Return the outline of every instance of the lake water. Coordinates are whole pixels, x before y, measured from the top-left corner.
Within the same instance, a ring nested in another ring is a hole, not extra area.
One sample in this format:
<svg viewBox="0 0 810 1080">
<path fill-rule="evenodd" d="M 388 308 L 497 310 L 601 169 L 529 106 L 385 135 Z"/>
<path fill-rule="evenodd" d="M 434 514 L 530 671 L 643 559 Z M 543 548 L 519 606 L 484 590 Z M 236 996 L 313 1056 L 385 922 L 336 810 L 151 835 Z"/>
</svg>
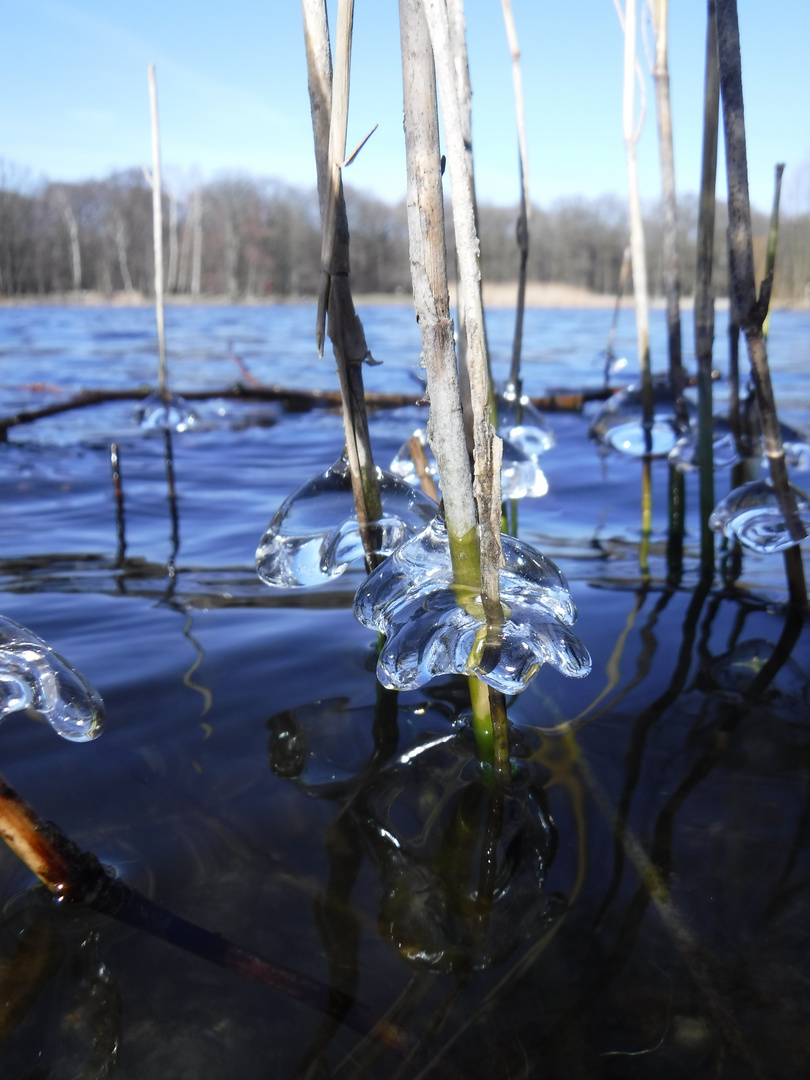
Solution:
<svg viewBox="0 0 810 1080">
<path fill-rule="evenodd" d="M 108 721 L 102 738 L 82 746 L 62 741 L 42 722 L 21 713 L 3 720 L 1 773 L 39 812 L 161 907 L 332 990 L 336 1016 L 262 984 L 88 909 L 54 904 L 5 845 L 0 851 L 0 1077 L 15 1078 L 452 1077 L 801 1077 L 810 1058 L 810 711 L 808 626 L 786 616 L 782 559 L 746 553 L 733 574 L 718 542 L 718 573 L 709 589 L 698 584 L 697 476 L 686 476 L 687 530 L 682 573 L 673 578 L 667 564 L 667 465 L 654 461 L 649 575 L 639 570 L 641 468 L 637 461 L 599 455 L 587 437 L 587 414 L 549 415 L 558 443 L 542 460 L 550 491 L 519 506 L 519 535 L 558 562 L 580 610 L 576 630 L 594 658 L 590 677 L 571 681 L 546 668 L 509 707 L 517 769 L 503 802 L 480 780 L 463 714 L 464 683 L 446 678 L 405 694 L 381 693 L 374 676 L 377 641 L 351 614 L 359 571 L 312 590 L 269 590 L 255 576 L 254 549 L 277 507 L 289 493 L 337 458 L 343 445 L 340 415 L 325 409 L 286 414 L 279 405 L 217 400 L 196 405 L 200 426 L 169 439 L 137 429 L 133 402 L 111 402 L 13 427 L 0 451 L 0 613 L 30 627 L 87 676 L 104 697 Z M 155 385 L 156 341 L 150 310 L 0 308 L 0 418 L 81 390 Z M 169 373 L 175 391 L 225 388 L 241 378 L 233 353 L 262 381 L 300 388 L 336 388 L 332 359 L 318 360 L 313 344 L 314 306 L 177 308 L 167 310 Z M 609 311 L 529 311 L 524 342 L 526 392 L 600 385 Z M 810 423 L 810 313 L 774 312 L 768 342 L 782 419 L 807 431 Z M 408 307 L 359 308 L 378 367 L 366 369 L 368 391 L 413 391 L 419 330 Z M 377 462 L 385 467 L 425 414 L 415 406 L 373 414 L 370 430 Z M 512 312 L 491 311 L 487 323 L 496 377 L 505 377 L 511 350 Z M 633 377 L 633 316 L 622 312 L 616 349 L 630 364 L 614 381 Z M 653 368 L 664 368 L 664 316 L 653 312 Z M 719 313 L 715 365 L 727 368 L 726 315 Z M 119 446 L 121 499 L 115 499 L 110 444 Z M 775 654 L 762 694 L 750 694 L 751 682 Z M 687 366 L 693 371 L 691 315 L 683 316 Z M 728 473 L 716 474 L 717 499 L 730 487 Z"/>
</svg>

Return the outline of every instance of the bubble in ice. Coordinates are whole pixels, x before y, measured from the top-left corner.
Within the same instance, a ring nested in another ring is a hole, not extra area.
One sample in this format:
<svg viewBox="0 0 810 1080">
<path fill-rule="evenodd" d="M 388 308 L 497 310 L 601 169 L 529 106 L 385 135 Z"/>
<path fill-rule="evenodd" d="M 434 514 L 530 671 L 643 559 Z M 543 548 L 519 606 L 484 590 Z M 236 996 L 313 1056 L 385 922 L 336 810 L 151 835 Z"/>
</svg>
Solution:
<svg viewBox="0 0 810 1080">
<path fill-rule="evenodd" d="M 790 532 L 775 489 L 770 479 L 760 479 L 745 484 L 731 491 L 715 508 L 709 518 L 709 525 L 715 532 L 724 534 L 728 539 L 735 539 L 748 548 L 762 554 L 776 553 L 796 545 L 802 539 L 794 539 Z M 804 492 L 791 485 L 795 500 L 798 517 L 806 532 L 810 530 L 810 502 Z"/>
<path fill-rule="evenodd" d="M 313 477 L 286 499 L 274 516 L 260 542 L 256 555 L 258 575 L 267 585 L 289 588 L 319 585 L 342 574 L 350 565 L 363 559 L 365 554 L 361 530 L 357 520 L 349 465 L 344 453 L 328 470 Z M 399 545 L 419 531 L 436 513 L 436 503 L 395 475 L 377 469 L 382 507 L 382 518 L 366 526 L 371 549 L 376 555 L 387 556 Z"/>
<path fill-rule="evenodd" d="M 670 453 L 679 438 L 689 429 L 678 417 L 675 398 L 666 383 L 660 380 L 653 383 L 653 400 L 652 421 L 649 428 L 645 427 L 641 387 L 633 385 L 613 394 L 599 411 L 589 429 L 589 436 L 607 448 L 632 457 L 663 457 Z M 693 406 L 686 402 L 687 412 L 694 412 Z"/>
<path fill-rule="evenodd" d="M 521 499 L 525 497 L 540 497 L 548 492 L 548 483 L 543 470 L 539 468 L 535 455 L 526 453 L 517 442 L 504 438 L 501 477 L 502 495 L 503 499 Z M 419 486 L 420 478 L 412 457 L 409 438 L 400 448 L 390 466 L 391 471 L 413 486 Z M 427 475 L 439 482 L 438 469 L 423 430 L 418 428 L 410 438 L 417 438 L 425 451 Z M 520 439 L 522 430 L 516 427 L 511 430 Z"/>
<path fill-rule="evenodd" d="M 188 404 L 181 396 L 172 394 L 165 398 L 158 391 L 148 395 L 135 410 L 134 417 L 136 423 L 144 430 L 154 430 L 167 429 L 183 432 L 196 425 L 198 418 Z"/>
<path fill-rule="evenodd" d="M 729 468 L 744 459 L 738 450 L 737 441 L 729 424 L 724 418 L 714 416 L 712 447 L 713 469 L 718 470 Z M 669 462 L 683 473 L 699 469 L 699 435 L 696 427 L 692 427 L 677 440 L 668 457 Z"/>
<path fill-rule="evenodd" d="M 558 568 L 535 549 L 509 536 L 502 535 L 503 563 L 500 572 L 500 593 L 505 618 L 495 641 L 489 640 L 481 599 L 473 590 L 455 584 L 445 523 L 437 518 L 419 534 L 400 547 L 368 577 L 356 594 L 354 609 L 360 623 L 387 636 L 376 669 L 381 684 L 401 691 L 416 688 L 438 675 L 451 673 L 473 675 L 506 694 L 521 693 L 542 665 L 548 663 L 567 676 L 582 677 L 590 672 L 591 660 L 587 650 L 570 628 L 577 614 L 567 583 Z"/>
<path fill-rule="evenodd" d="M 97 737 L 103 729 L 104 709 L 100 696 L 81 674 L 72 667 L 44 641 L 29 630 L 7 618 L 0 617 L 0 718 L 19 711 L 31 711 L 41 714 L 58 734 L 71 741 L 88 741 Z"/>
</svg>

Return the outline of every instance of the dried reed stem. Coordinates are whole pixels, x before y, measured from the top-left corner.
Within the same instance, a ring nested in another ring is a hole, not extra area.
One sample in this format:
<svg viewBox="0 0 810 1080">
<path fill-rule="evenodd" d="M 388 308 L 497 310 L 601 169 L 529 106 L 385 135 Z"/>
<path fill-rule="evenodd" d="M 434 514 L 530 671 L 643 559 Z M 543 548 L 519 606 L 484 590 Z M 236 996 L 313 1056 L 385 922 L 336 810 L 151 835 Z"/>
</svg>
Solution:
<svg viewBox="0 0 810 1080">
<path fill-rule="evenodd" d="M 652 383 L 650 369 L 649 327 L 649 307 L 645 242 L 640 197 L 636 148 L 640 130 L 634 127 L 636 63 L 636 0 L 626 0 L 623 20 L 624 42 L 622 124 L 627 164 L 631 254 L 638 343 L 638 356 L 646 427 L 652 424 Z"/>
<path fill-rule="evenodd" d="M 159 355 L 158 385 L 161 396 L 165 399 L 168 395 L 168 390 L 165 349 L 163 249 L 163 228 L 160 141 L 155 67 L 152 63 L 148 69 L 151 118 L 152 151 L 153 165 L 149 179 L 152 191 L 153 207 L 153 236 L 155 273 L 154 277 L 155 299 Z"/>
<path fill-rule="evenodd" d="M 790 487 L 770 376 L 763 325 L 769 307 L 772 277 L 766 277 L 757 297 L 754 269 L 742 85 L 739 32 L 736 0 L 717 0 L 716 6 L 719 64 L 724 126 L 728 190 L 729 232 L 729 268 L 730 282 L 747 345 L 759 411 L 764 449 L 769 462 L 771 477 L 791 537 L 798 542 L 807 535 L 798 514 L 794 494 Z M 801 555 L 797 547 L 785 551 L 786 571 L 791 600 L 797 606 L 807 606 L 807 594 Z"/>
<path fill-rule="evenodd" d="M 488 415 L 490 390 L 478 259 L 479 249 L 476 231 L 472 180 L 457 80 L 457 67 L 451 41 L 448 10 L 444 0 L 426 0 L 424 8 L 434 58 L 447 151 L 447 165 L 450 176 L 455 238 L 460 280 L 460 292 L 464 301 L 467 353 L 473 416 L 474 472 L 474 493 L 477 506 L 482 569 L 482 599 L 488 621 L 501 621 L 498 583 L 501 558 L 500 543 L 500 492 L 493 491 L 493 444 L 495 437 Z M 493 506 L 497 494 L 498 528 L 493 530 Z"/>
<path fill-rule="evenodd" d="M 782 179 L 785 166 L 782 162 L 775 166 L 775 177 L 774 194 L 767 246 L 766 250 L 765 279 L 772 282 L 775 271 L 775 266 L 779 228 L 779 209 Z M 767 338 L 770 315 L 770 309 L 763 322 L 763 334 Z"/>
<path fill-rule="evenodd" d="M 321 287 L 319 293 L 316 330 L 316 339 L 319 355 L 323 355 L 326 319 L 331 281 L 332 267 L 336 243 L 337 217 L 342 188 L 342 168 L 346 155 L 346 142 L 348 117 L 352 31 L 354 0 L 339 0 L 334 72 L 331 81 L 331 99 L 325 192 L 325 203 L 322 207 Z"/>
<path fill-rule="evenodd" d="M 655 41 L 655 63 L 653 74 L 655 78 L 662 187 L 663 221 L 663 273 L 667 307 L 670 384 L 680 418 L 685 421 L 687 417 L 685 403 L 683 399 L 684 373 L 682 363 L 679 271 L 677 245 L 677 213 L 668 57 L 668 0 L 655 0 L 654 7 Z"/>
<path fill-rule="evenodd" d="M 457 582 L 476 587 L 481 583 L 476 528 L 476 510 L 463 420 L 448 289 L 444 224 L 444 214 L 435 69 L 423 12 L 418 0 L 399 0 L 403 69 L 403 103 L 408 185 L 407 206 L 414 304 L 421 333 L 430 409 L 427 435 L 438 466 L 455 575 Z"/>
<path fill-rule="evenodd" d="M 500 447 L 490 448 L 490 467 L 497 466 L 494 493 L 490 482 L 490 502 L 475 499 L 469 462 L 450 313 L 447 275 L 436 80 L 436 68 L 425 8 L 418 0 L 399 0 L 403 69 L 403 100 L 408 182 L 407 206 L 414 301 L 422 337 L 428 392 L 431 404 L 428 435 L 439 469 L 455 580 L 461 595 L 481 592 L 487 624 L 485 646 L 499 648 L 498 632 L 502 619 L 498 587 L 500 547 Z M 498 723 L 495 737 L 489 687 L 472 678 L 470 684 L 474 728 L 482 759 L 492 761 L 497 775 L 508 776 L 508 749 L 506 725 Z M 472 201 L 457 123 L 448 148 L 452 169 L 454 193 L 463 187 L 469 224 L 472 218 Z M 486 419 L 486 369 L 481 387 L 481 335 L 473 314 L 469 340 L 476 357 L 473 386 L 478 399 L 477 419 Z M 454 81 L 445 68 L 445 92 L 457 102 Z M 496 537 L 497 556 L 492 546 L 493 529 Z M 468 310 L 474 306 L 467 288 Z M 463 216 L 456 217 L 456 234 Z M 445 39 L 445 60 L 450 54 Z M 469 252 L 464 272 L 469 273 Z"/>
<path fill-rule="evenodd" d="M 349 236 L 341 174 L 345 151 L 353 0 L 341 0 L 339 8 L 338 59 L 334 80 L 337 112 L 333 118 L 333 75 L 325 0 L 302 0 L 309 89 L 324 241 L 324 272 L 316 332 L 320 353 L 323 345 L 323 317 L 328 310 L 328 327 L 338 369 L 347 449 L 358 521 L 370 565 L 372 544 L 366 526 L 381 516 L 379 485 L 369 437 L 361 363 L 369 356 L 362 324 L 355 310 L 349 282 Z"/>
<path fill-rule="evenodd" d="M 714 570 L 714 535 L 708 523 L 714 504 L 712 378 L 714 324 L 714 299 L 712 280 L 720 84 L 718 63 L 715 1 L 708 0 L 701 186 L 698 225 L 696 281 L 694 307 L 695 343 L 698 368 L 699 459 L 700 479 L 701 560 L 703 576 L 710 577 Z"/>
<path fill-rule="evenodd" d="M 520 369 L 530 235 L 529 230 L 530 207 L 528 158 L 524 99 L 519 44 L 510 0 L 501 0 L 506 33 L 512 60 L 512 70 L 517 126 L 521 190 L 520 205 L 516 234 L 520 258 L 515 327 L 510 374 L 510 383 L 515 389 L 517 399 L 516 404 L 518 424 L 520 420 L 520 398 L 522 390 Z"/>
</svg>

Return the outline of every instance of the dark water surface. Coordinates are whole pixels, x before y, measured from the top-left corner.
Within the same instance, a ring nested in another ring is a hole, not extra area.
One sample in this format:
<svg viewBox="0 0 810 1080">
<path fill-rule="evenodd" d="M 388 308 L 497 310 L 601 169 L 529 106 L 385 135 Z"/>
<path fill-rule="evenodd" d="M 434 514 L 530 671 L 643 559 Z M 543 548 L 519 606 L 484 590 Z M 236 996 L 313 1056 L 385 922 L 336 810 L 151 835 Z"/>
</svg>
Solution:
<svg viewBox="0 0 810 1080">
<path fill-rule="evenodd" d="M 667 581 L 667 466 L 653 463 L 653 521 L 648 578 L 639 573 L 640 464 L 613 456 L 602 460 L 587 439 L 586 415 L 550 416 L 559 444 L 542 459 L 550 493 L 519 506 L 519 533 L 562 567 L 579 608 L 576 630 L 594 658 L 590 677 L 571 681 L 545 668 L 509 709 L 517 769 L 504 800 L 481 780 L 463 715 L 463 683 L 447 679 L 399 696 L 379 690 L 374 675 L 377 641 L 351 615 L 359 572 L 312 591 L 270 591 L 254 574 L 255 545 L 282 499 L 341 452 L 341 417 L 326 411 L 286 415 L 276 405 L 201 403 L 201 429 L 170 437 L 175 496 L 170 493 L 164 437 L 138 431 L 127 401 L 66 413 L 15 428 L 0 449 L 0 612 L 33 629 L 93 681 L 107 704 L 107 730 L 92 744 L 72 745 L 26 714 L 3 720 L 1 773 L 38 811 L 161 907 L 330 989 L 336 1018 L 325 1016 L 315 989 L 304 1002 L 109 918 L 51 902 L 5 845 L 0 851 L 0 1078 L 16 1078 L 451 1077 L 804 1077 L 810 1057 L 810 631 L 786 616 L 782 559 L 745 554 L 738 572 L 698 586 L 697 476 L 688 475 L 686 554 L 680 579 Z M 152 313 L 144 310 L 0 310 L 0 417 L 83 389 L 154 384 L 155 346 Z M 225 387 L 239 378 L 231 350 L 263 381 L 301 387 L 336 387 L 332 361 L 318 361 L 312 343 L 312 306 L 172 309 L 167 312 L 170 376 L 176 390 Z M 527 312 L 525 384 L 529 393 L 599 384 L 610 312 Z M 768 341 L 776 392 L 786 420 L 807 430 L 810 419 L 810 314 L 775 312 Z M 384 366 L 367 370 L 369 390 L 411 390 L 419 332 L 407 307 L 361 310 L 370 346 Z M 374 415 L 370 426 L 378 463 L 385 465 L 424 415 L 415 407 Z M 488 323 L 497 375 L 506 375 L 513 315 L 492 311 Z M 110 465 L 110 443 L 119 443 L 123 504 L 116 504 Z M 621 316 L 619 348 L 634 356 L 630 314 Z M 726 370 L 725 316 L 718 318 L 717 367 Z M 654 356 L 663 357 L 663 318 L 654 312 Z M 728 490 L 729 476 L 717 474 L 717 498 Z"/>
</svg>

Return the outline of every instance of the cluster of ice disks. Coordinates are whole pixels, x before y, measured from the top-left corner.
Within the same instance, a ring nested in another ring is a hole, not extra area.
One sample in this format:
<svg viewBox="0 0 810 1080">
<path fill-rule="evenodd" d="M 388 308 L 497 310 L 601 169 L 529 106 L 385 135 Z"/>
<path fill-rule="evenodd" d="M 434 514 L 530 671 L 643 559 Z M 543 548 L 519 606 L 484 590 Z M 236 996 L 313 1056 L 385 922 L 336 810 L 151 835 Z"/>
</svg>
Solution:
<svg viewBox="0 0 810 1080">
<path fill-rule="evenodd" d="M 631 457 L 665 458 L 680 471 L 689 472 L 698 469 L 698 431 L 692 404 L 684 398 L 680 415 L 667 382 L 655 381 L 653 389 L 652 419 L 645 424 L 641 389 L 635 385 L 614 394 L 600 410 L 590 427 L 590 435 L 603 447 Z M 709 520 L 711 529 L 761 554 L 779 552 L 800 542 L 788 525 L 782 504 L 769 478 L 760 477 L 734 488 L 715 508 Z M 729 468 L 745 460 L 753 460 L 762 455 L 761 440 L 737 438 L 725 418 L 718 416 L 712 422 L 713 466 L 715 470 Z M 810 470 L 810 446 L 803 435 L 786 425 L 779 425 L 788 469 L 799 471 Z M 797 514 L 806 531 L 810 533 L 810 501 L 804 491 L 792 486 Z"/>
<path fill-rule="evenodd" d="M 348 465 L 345 456 L 297 490 L 281 505 L 262 538 L 257 553 L 258 574 L 267 585 L 285 588 L 316 586 L 335 578 L 370 552 L 383 560 L 357 590 L 353 608 L 359 623 L 384 635 L 376 671 L 384 687 L 411 690 L 442 674 L 471 674 L 506 694 L 520 693 L 544 663 L 572 677 L 586 676 L 591 667 L 590 655 L 571 629 L 577 613 L 563 575 L 553 563 L 529 545 L 506 535 L 501 536 L 503 559 L 500 569 L 500 595 L 503 617 L 495 635 L 488 626 L 478 591 L 455 583 L 447 529 L 436 502 L 421 491 L 419 476 L 406 442 L 394 459 L 390 471 L 377 470 L 382 509 L 381 517 L 361 531 L 356 515 Z M 508 391 L 498 397 L 499 434 L 504 438 L 503 498 L 516 499 L 544 494 L 549 489 L 537 458 L 556 443 L 551 429 L 529 400 Z M 438 480 L 435 464 L 426 447 L 427 473 Z M 424 448 L 423 432 L 414 433 Z"/>
</svg>

